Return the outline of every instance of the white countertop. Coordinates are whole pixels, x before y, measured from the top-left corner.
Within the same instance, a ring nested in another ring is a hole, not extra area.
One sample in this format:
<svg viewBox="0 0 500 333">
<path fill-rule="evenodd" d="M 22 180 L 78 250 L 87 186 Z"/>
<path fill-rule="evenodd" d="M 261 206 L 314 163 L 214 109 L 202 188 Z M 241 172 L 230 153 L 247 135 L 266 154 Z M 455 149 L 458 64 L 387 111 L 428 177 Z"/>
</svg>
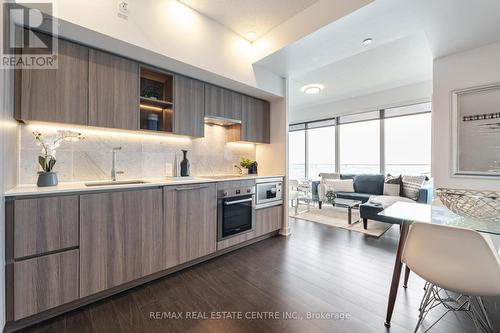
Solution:
<svg viewBox="0 0 500 333">
<path fill-rule="evenodd" d="M 228 177 L 213 179 L 194 176 L 196 177 L 171 177 L 148 179 L 139 179 L 146 183 L 132 184 L 109 185 L 97 186 L 87 186 L 84 184 L 92 183 L 92 181 L 82 182 L 63 182 L 56 186 L 46 187 L 38 187 L 35 185 L 20 185 L 4 193 L 6 197 L 17 197 L 39 195 L 68 193 L 79 192 L 91 192 L 108 190 L 145 188 L 154 187 L 174 185 L 185 185 L 190 184 L 220 182 L 224 181 L 253 179 L 279 177 L 283 177 L 283 175 L 246 175 L 242 176 L 236 175 L 232 176 L 228 174 Z M 134 179 L 124 180 L 122 181 L 134 181 Z M 105 182 L 106 180 L 96 181 L 94 182 Z"/>
</svg>

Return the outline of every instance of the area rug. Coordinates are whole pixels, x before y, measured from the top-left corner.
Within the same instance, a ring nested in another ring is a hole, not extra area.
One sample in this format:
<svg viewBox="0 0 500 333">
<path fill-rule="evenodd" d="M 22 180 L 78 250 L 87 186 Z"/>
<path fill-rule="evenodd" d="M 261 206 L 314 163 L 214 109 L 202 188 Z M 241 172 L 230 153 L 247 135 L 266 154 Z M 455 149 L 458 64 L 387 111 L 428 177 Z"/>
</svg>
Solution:
<svg viewBox="0 0 500 333">
<path fill-rule="evenodd" d="M 335 227 L 337 227 L 362 233 L 366 235 L 378 238 L 391 228 L 392 224 L 385 223 L 371 220 L 368 220 L 368 230 L 363 229 L 363 221 L 353 222 L 359 219 L 359 213 L 356 209 L 352 211 L 352 219 L 353 223 L 349 226 L 347 215 L 347 208 L 333 207 L 330 205 L 324 205 L 321 210 L 317 207 L 310 206 L 309 212 L 304 210 L 305 206 L 299 206 L 299 210 L 297 215 L 295 215 L 295 209 L 291 208 L 289 211 L 289 216 L 295 218 L 323 224 Z"/>
</svg>

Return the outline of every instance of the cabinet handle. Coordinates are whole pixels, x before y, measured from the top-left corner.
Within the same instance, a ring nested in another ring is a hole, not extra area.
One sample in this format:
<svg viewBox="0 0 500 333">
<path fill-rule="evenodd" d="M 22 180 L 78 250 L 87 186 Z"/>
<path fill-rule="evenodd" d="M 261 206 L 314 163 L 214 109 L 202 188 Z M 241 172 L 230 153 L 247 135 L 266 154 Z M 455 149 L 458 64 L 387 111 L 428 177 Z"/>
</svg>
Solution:
<svg viewBox="0 0 500 333">
<path fill-rule="evenodd" d="M 223 202 L 225 203 L 223 204 L 227 206 L 236 204 L 241 203 L 253 201 L 252 197 L 247 199 L 237 200 L 233 201 L 229 201 Z"/>
<path fill-rule="evenodd" d="M 184 191 L 193 190 L 204 189 L 209 187 L 208 185 L 204 185 L 204 186 L 191 187 L 179 188 L 175 188 L 176 191 Z"/>
</svg>

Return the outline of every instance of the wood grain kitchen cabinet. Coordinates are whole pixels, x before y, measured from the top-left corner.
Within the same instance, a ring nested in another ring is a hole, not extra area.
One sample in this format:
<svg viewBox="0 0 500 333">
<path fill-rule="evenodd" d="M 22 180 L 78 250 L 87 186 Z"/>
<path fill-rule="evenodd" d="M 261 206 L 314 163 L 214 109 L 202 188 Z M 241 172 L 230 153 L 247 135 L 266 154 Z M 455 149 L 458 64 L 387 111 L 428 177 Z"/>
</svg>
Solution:
<svg viewBox="0 0 500 333">
<path fill-rule="evenodd" d="M 249 241 L 253 239 L 270 233 L 278 230 L 281 228 L 283 216 L 283 206 L 277 206 L 255 210 L 255 224 L 253 230 L 218 242 L 217 245 L 217 250 L 221 250 Z"/>
<path fill-rule="evenodd" d="M 246 141 L 260 143 L 270 143 L 270 109 L 269 102 L 251 97 L 247 96 L 243 96 L 242 111 L 242 120 L 240 137 L 240 141 Z"/>
<path fill-rule="evenodd" d="M 60 39 L 58 43 L 57 69 L 32 69 L 32 68 L 16 70 L 15 79 L 15 115 L 18 120 L 27 121 L 42 121 L 86 125 L 88 121 L 88 99 L 89 79 L 88 75 L 89 63 L 89 49 L 81 45 Z M 46 35 L 40 34 L 41 39 L 50 38 Z"/>
<path fill-rule="evenodd" d="M 78 275 L 79 265 L 79 253 L 78 249 L 72 250 L 16 262 L 14 264 L 14 319 L 17 320 L 55 307 L 78 299 L 79 295 Z"/>
<path fill-rule="evenodd" d="M 235 120 L 242 120 L 242 101 L 243 95 L 229 90 L 206 83 L 205 86 L 205 115 L 208 116 L 218 117 Z"/>
<path fill-rule="evenodd" d="M 14 200 L 14 257 L 17 258 L 25 257 L 78 246 L 79 242 L 79 201 L 78 196 L 64 196 L 60 197 L 55 197 L 24 199 Z"/>
<path fill-rule="evenodd" d="M 255 211 L 255 236 L 257 237 L 280 229 L 282 224 L 283 214 L 283 205 L 259 209 Z"/>
<path fill-rule="evenodd" d="M 139 129 L 139 65 L 137 62 L 108 53 L 93 49 L 89 49 L 89 117 L 88 122 L 90 126 L 94 126 L 135 130 Z"/>
<path fill-rule="evenodd" d="M 84 297 L 125 283 L 167 268 L 164 256 L 164 245 L 165 233 L 162 203 L 162 188 L 80 195 L 80 295 Z"/>
<path fill-rule="evenodd" d="M 174 134 L 202 137 L 204 136 L 205 97 L 204 83 L 184 76 L 176 75 L 174 79 L 174 102 Z"/>
<path fill-rule="evenodd" d="M 172 267 L 204 256 L 216 252 L 217 214 L 216 184 L 194 184 L 196 185 L 174 186 L 169 186 L 164 188 L 164 214 L 166 222 L 167 237 L 165 250 L 167 267 Z"/>
</svg>

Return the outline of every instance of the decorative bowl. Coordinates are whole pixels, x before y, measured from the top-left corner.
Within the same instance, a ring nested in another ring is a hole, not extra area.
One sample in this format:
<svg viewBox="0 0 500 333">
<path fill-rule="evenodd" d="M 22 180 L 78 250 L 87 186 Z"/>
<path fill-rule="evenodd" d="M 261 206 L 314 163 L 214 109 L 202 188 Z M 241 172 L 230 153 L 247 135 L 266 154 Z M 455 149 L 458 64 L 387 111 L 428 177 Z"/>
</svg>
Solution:
<svg viewBox="0 0 500 333">
<path fill-rule="evenodd" d="M 436 190 L 436 194 L 444 205 L 453 212 L 459 215 L 500 222 L 500 191 L 484 191 L 459 189 L 440 188 Z"/>
</svg>

